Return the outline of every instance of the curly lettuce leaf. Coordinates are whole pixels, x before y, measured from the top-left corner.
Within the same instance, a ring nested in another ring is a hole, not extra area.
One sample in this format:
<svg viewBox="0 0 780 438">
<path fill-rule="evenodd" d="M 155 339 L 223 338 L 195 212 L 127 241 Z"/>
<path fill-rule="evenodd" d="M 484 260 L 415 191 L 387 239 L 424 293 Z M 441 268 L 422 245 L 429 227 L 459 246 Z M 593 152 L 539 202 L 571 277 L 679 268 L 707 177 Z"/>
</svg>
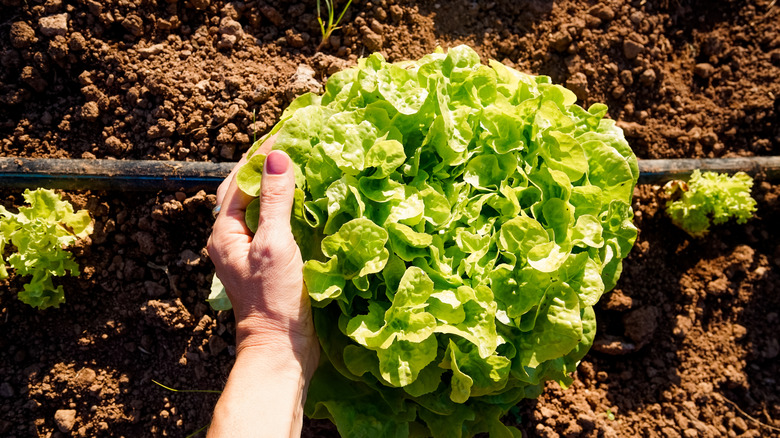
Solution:
<svg viewBox="0 0 780 438">
<path fill-rule="evenodd" d="M 15 215 L 0 205 L 0 279 L 7 278 L 9 274 L 2 257 L 8 243 L 14 248 L 7 261 L 11 268 L 20 276 L 32 276 L 17 297 L 25 303 L 40 309 L 59 306 L 65 300 L 63 286 L 54 286 L 53 277 L 69 275 L 79 276 L 79 267 L 66 248 L 79 239 L 88 236 L 92 231 L 92 221 L 87 210 L 74 211 L 72 205 L 51 190 L 39 189 L 32 191 L 28 189 L 22 194 L 28 206 L 19 208 L 19 212 Z"/>
<path fill-rule="evenodd" d="M 675 195 L 678 188 L 683 192 L 678 198 L 667 202 L 666 211 L 672 222 L 693 237 L 703 237 L 709 232 L 710 226 L 722 224 L 733 218 L 739 224 L 743 224 L 753 217 L 757 204 L 750 194 L 753 183 L 753 178 L 743 172 L 739 172 L 732 176 L 710 172 L 702 172 L 696 168 L 687 184 L 669 184 L 666 189 L 668 194 Z"/>
</svg>

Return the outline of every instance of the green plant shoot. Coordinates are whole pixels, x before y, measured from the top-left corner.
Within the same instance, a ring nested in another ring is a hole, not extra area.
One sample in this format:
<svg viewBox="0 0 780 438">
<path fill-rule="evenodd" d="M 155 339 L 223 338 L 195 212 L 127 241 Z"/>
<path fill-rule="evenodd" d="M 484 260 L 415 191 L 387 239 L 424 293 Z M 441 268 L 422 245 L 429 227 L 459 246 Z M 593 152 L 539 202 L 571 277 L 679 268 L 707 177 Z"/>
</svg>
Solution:
<svg viewBox="0 0 780 438">
<path fill-rule="evenodd" d="M 317 0 L 316 4 L 317 6 L 317 19 L 321 29 L 322 39 L 319 47 L 322 47 L 328 40 L 333 32 L 340 28 L 339 24 L 351 4 L 352 0 L 348 0 L 337 19 L 334 20 L 336 11 L 335 7 L 334 0 L 324 0 L 327 11 L 327 26 L 322 18 L 321 8 L 321 4 L 320 0 Z"/>
<path fill-rule="evenodd" d="M 28 207 L 20 207 L 18 214 L 13 214 L 0 205 L 0 280 L 9 276 L 3 257 L 6 244 L 10 244 L 16 249 L 8 258 L 9 265 L 21 276 L 32 276 L 17 297 L 25 303 L 40 309 L 58 306 L 65 301 L 63 286 L 54 286 L 52 278 L 56 276 L 64 276 L 68 272 L 73 276 L 79 275 L 79 267 L 65 248 L 92 232 L 92 222 L 87 210 L 74 211 L 70 203 L 64 201 L 52 190 L 38 189 L 34 191 L 27 189 L 23 195 Z"/>
</svg>

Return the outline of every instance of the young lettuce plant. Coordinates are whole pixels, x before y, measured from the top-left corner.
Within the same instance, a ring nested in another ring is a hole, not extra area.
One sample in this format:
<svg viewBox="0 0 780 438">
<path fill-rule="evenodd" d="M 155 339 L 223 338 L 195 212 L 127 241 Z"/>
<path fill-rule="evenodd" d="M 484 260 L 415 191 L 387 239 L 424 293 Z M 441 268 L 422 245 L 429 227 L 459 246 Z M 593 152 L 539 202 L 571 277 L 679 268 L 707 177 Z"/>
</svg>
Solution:
<svg viewBox="0 0 780 438">
<path fill-rule="evenodd" d="M 753 185 L 753 178 L 743 172 L 739 172 L 732 176 L 715 172 L 702 172 L 696 169 L 687 184 L 679 181 L 673 181 L 665 186 L 666 193 L 674 197 L 666 204 L 666 213 L 671 218 L 673 223 L 693 237 L 704 237 L 708 232 L 711 224 L 719 225 L 725 223 L 730 219 L 735 218 L 738 224 L 744 224 L 751 218 L 756 210 L 756 201 L 752 198 L 750 193 Z"/>
<path fill-rule="evenodd" d="M 519 436 L 518 430 L 504 426 L 500 420 L 520 399 L 539 396 L 546 380 L 570 384 L 570 375 L 592 344 L 596 328 L 593 307 L 604 292 L 614 287 L 638 232 L 632 223 L 631 196 L 639 174 L 636 159 L 615 122 L 604 118 L 608 107 L 596 103 L 586 110 L 575 104 L 575 94 L 542 76 L 529 76 L 494 61 L 484 66 L 472 48 L 458 45 L 445 54 L 440 50 L 415 61 L 388 63 L 376 53 L 328 79 L 324 95 L 304 94 L 289 105 L 278 124 L 250 150 L 250 156 L 269 135 L 277 134 L 274 148 L 286 151 L 293 160 L 297 186 L 292 228 L 305 261 L 303 276 L 312 300 L 323 360 L 311 382 L 305 409 L 310 418 L 330 418 L 344 437 L 404 437 L 408 436 L 469 437 L 482 432 L 501 437 Z M 253 156 L 237 175 L 239 187 L 250 196 L 258 196 L 264 156 Z M 256 200 L 247 211 L 247 225 L 254 230 L 259 216 Z M 229 303 L 218 288 L 211 299 L 228 307 Z"/>
<path fill-rule="evenodd" d="M 87 210 L 74 211 L 72 205 L 51 190 L 39 189 L 32 191 L 28 189 L 22 194 L 29 207 L 20 207 L 18 214 L 13 214 L 0 205 L 0 280 L 9 276 L 3 257 L 6 245 L 10 243 L 15 249 L 8 258 L 8 262 L 19 276 L 33 276 L 24 286 L 18 297 L 21 301 L 39 309 L 58 306 L 65 301 L 63 286 L 54 286 L 52 278 L 56 276 L 63 276 L 69 273 L 73 276 L 79 275 L 79 266 L 73 261 L 72 256 L 65 248 L 74 242 L 89 235 L 92 231 L 91 219 Z"/>
</svg>

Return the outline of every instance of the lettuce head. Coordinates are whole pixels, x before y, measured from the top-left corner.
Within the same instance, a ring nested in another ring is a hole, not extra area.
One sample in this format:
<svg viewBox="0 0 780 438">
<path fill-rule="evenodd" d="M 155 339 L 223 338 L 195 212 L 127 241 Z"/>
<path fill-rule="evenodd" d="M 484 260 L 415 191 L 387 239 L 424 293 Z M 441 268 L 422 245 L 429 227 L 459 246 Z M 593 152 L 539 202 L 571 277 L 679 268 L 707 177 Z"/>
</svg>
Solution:
<svg viewBox="0 0 780 438">
<path fill-rule="evenodd" d="M 276 126 L 253 146 L 252 153 L 269 135 L 278 134 L 273 148 L 284 150 L 293 159 L 297 187 L 292 226 L 305 261 L 304 279 L 313 304 L 315 324 L 322 348 L 322 361 L 309 388 L 305 412 L 312 418 L 330 418 L 344 437 L 469 437 L 481 432 L 512 438 L 520 433 L 498 421 L 520 399 L 538 396 L 547 379 L 569 384 L 571 374 L 592 344 L 596 328 L 593 304 L 618 281 L 622 263 L 637 237 L 630 200 L 638 177 L 637 160 L 614 121 L 604 118 L 608 107 L 597 103 L 585 109 L 575 104 L 575 94 L 544 77 L 527 75 L 494 61 L 485 66 L 472 48 L 458 45 L 445 54 L 440 50 L 415 61 L 388 63 L 379 53 L 360 60 L 357 66 L 332 75 L 323 95 L 305 94 L 291 103 Z M 238 174 L 239 186 L 249 195 L 258 195 L 263 156 L 255 156 Z M 247 210 L 248 227 L 257 225 L 257 204 Z M 215 294 L 212 302 L 228 305 Z"/>
</svg>

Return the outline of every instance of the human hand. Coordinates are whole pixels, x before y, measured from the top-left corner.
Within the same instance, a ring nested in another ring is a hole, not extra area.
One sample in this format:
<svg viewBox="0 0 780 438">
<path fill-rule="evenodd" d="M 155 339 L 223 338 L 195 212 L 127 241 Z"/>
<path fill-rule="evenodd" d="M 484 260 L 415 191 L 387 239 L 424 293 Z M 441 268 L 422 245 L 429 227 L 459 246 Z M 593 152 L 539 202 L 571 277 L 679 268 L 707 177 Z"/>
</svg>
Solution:
<svg viewBox="0 0 780 438">
<path fill-rule="evenodd" d="M 238 188 L 235 177 L 238 169 L 246 162 L 246 156 L 239 162 L 217 191 L 217 204 L 221 207 L 208 242 L 207 249 L 233 306 L 237 329 L 236 338 L 238 354 L 247 349 L 278 353 L 291 350 L 308 380 L 314 372 L 319 358 L 319 347 L 314 330 L 309 299 L 303 282 L 302 271 L 303 263 L 300 251 L 293 237 L 290 224 L 294 193 L 294 175 L 289 157 L 283 151 L 270 151 L 274 141 L 273 137 L 264 143 L 258 152 L 267 154 L 262 178 L 260 198 L 260 215 L 257 232 L 253 235 L 245 225 L 245 209 L 252 199 Z"/>
</svg>

